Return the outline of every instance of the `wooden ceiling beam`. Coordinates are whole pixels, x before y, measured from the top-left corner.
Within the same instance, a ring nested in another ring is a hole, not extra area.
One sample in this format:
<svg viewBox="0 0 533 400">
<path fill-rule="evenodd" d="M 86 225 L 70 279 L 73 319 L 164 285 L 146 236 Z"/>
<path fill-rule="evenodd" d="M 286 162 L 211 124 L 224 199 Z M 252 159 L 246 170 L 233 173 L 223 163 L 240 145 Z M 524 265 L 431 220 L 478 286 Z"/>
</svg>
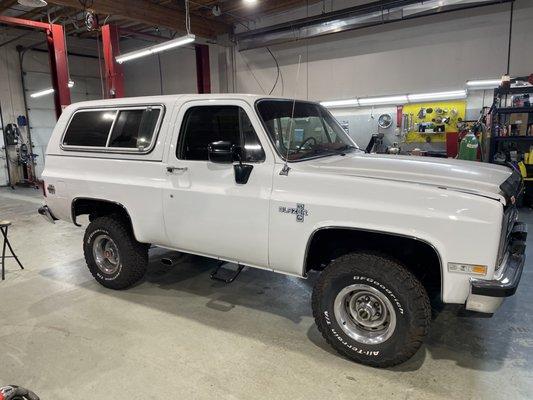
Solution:
<svg viewBox="0 0 533 400">
<path fill-rule="evenodd" d="M 163 26 L 178 31 L 185 31 L 185 13 L 178 9 L 166 7 L 143 0 L 94 0 L 91 5 L 91 9 L 100 14 L 105 14 L 116 15 L 127 19 L 144 23 L 148 25 L 157 26 Z M 231 31 L 227 24 L 206 19 L 195 15 L 191 15 L 191 31 L 197 35 L 211 38 L 219 34 Z M 51 0 L 50 2 L 54 4 L 81 9 L 83 8 L 78 0 Z"/>
<path fill-rule="evenodd" d="M 0 1 L 0 13 L 1 13 L 7 10 L 17 3 L 17 0 L 2 0 L 4 1 Z"/>
</svg>

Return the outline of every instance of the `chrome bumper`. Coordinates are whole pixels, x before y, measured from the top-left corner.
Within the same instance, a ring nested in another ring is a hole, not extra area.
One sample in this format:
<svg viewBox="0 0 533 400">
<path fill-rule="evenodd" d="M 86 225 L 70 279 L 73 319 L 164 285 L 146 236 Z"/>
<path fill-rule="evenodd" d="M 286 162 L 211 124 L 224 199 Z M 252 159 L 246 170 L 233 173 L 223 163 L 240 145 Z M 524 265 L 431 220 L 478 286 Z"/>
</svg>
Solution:
<svg viewBox="0 0 533 400">
<path fill-rule="evenodd" d="M 48 206 L 44 205 L 38 209 L 38 213 L 47 221 L 51 223 L 55 223 L 56 219 L 57 220 L 59 219 L 55 217 L 50 210 Z"/>
<path fill-rule="evenodd" d="M 475 278 L 471 278 L 470 283 L 470 293 L 466 302 L 466 310 L 490 314 L 494 313 L 500 306 L 505 298 L 514 295 L 520 281 L 525 261 L 525 253 L 527 233 L 527 228 L 525 224 L 518 222 L 514 226 L 511 235 L 511 241 L 509 247 L 509 253 L 498 279 L 492 280 L 484 280 Z"/>
</svg>

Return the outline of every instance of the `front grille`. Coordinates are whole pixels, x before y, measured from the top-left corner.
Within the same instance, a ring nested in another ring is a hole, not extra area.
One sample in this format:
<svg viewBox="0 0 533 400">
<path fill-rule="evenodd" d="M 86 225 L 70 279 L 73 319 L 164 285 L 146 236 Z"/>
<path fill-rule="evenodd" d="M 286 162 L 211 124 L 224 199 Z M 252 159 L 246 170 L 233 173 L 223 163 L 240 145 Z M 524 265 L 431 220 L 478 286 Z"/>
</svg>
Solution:
<svg viewBox="0 0 533 400">
<path fill-rule="evenodd" d="M 502 222 L 502 227 L 499 246 L 498 253 L 497 263 L 497 267 L 501 265 L 508 248 L 513 227 L 517 219 L 518 213 L 517 209 L 514 205 L 512 206 L 507 206 L 505 209 Z"/>
</svg>

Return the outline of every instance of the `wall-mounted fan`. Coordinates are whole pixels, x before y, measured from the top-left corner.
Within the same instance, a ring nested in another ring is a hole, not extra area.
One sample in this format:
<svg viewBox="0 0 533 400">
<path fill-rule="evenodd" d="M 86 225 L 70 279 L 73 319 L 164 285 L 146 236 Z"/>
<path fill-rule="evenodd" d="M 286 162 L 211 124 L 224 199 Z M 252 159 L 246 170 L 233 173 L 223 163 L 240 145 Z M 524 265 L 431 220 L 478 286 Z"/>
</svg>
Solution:
<svg viewBox="0 0 533 400">
<path fill-rule="evenodd" d="M 381 114 L 378 119 L 378 126 L 383 129 L 385 129 L 389 128 L 392 124 L 393 120 L 391 115 L 389 114 Z"/>
</svg>

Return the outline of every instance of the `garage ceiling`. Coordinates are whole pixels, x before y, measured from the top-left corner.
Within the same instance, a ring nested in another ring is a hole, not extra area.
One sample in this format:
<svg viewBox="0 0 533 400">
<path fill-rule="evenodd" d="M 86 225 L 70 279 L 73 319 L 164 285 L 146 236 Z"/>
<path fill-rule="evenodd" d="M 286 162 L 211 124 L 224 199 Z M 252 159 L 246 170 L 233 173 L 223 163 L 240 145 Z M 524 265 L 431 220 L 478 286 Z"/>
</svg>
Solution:
<svg viewBox="0 0 533 400">
<path fill-rule="evenodd" d="M 146 33 L 154 32 L 159 28 L 167 28 L 170 34 L 177 32 L 183 32 L 185 24 L 184 0 L 48 0 L 48 6 L 40 8 L 29 9 L 18 4 L 16 0 L 0 0 L 0 13 L 21 18 L 42 21 L 51 21 L 65 25 L 67 34 L 76 36 L 87 37 L 95 36 L 95 32 L 88 32 L 84 26 L 83 9 L 92 9 L 98 14 L 100 22 L 106 21 L 115 23 L 121 27 L 135 32 Z M 322 0 L 261 0 L 254 6 L 247 5 L 243 0 L 190 0 L 191 28 L 194 33 L 205 38 L 213 38 L 220 34 L 231 32 L 233 25 L 238 24 L 247 24 L 257 18 L 319 2 Z M 214 6 L 219 6 L 222 14 L 216 17 L 212 11 Z"/>
</svg>

